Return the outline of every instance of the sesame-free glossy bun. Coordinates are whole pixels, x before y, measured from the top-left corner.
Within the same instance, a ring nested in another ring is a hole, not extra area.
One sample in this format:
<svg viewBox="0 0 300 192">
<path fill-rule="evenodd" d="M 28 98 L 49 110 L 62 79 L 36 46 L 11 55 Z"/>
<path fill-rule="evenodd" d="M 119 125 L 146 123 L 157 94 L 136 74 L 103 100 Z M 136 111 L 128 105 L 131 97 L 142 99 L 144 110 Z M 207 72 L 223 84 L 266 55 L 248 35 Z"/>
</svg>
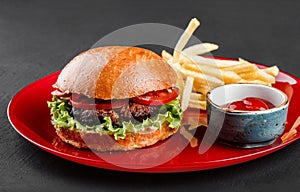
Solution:
<svg viewBox="0 0 300 192">
<path fill-rule="evenodd" d="M 176 74 L 170 66 L 157 54 L 149 50 L 136 47 L 114 46 L 110 46 L 106 47 L 101 47 L 88 50 L 80 54 L 70 61 L 61 72 L 54 86 L 58 88 L 61 92 L 70 93 L 82 94 L 92 98 L 103 99 L 105 100 L 131 98 L 144 94 L 151 91 L 167 89 L 175 85 L 177 77 Z"/>
</svg>

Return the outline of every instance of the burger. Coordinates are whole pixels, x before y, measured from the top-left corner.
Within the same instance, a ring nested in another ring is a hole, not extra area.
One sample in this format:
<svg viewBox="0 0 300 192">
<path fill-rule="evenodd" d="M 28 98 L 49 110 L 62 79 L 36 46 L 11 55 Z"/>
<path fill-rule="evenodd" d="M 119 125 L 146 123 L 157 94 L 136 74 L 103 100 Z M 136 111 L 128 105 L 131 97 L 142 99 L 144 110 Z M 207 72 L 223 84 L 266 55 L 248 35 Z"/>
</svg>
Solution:
<svg viewBox="0 0 300 192">
<path fill-rule="evenodd" d="M 80 54 L 70 61 L 62 70 L 53 86 L 52 97 L 52 101 L 48 101 L 48 107 L 50 108 L 51 122 L 55 127 L 57 135 L 61 140 L 78 148 L 88 148 L 92 150 L 101 151 L 132 150 L 153 145 L 158 142 L 166 139 L 178 131 L 182 117 L 182 111 L 180 106 L 178 89 L 176 87 L 177 75 L 169 65 L 157 54 L 149 50 L 137 47 L 115 46 L 108 46 L 91 49 Z"/>
</svg>

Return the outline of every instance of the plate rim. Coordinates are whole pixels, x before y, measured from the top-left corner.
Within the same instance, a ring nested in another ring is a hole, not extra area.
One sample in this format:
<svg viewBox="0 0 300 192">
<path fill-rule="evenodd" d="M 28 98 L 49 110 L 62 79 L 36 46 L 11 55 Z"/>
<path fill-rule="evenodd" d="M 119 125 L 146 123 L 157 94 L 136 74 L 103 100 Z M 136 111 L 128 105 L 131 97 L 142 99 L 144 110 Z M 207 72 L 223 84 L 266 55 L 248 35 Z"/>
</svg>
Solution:
<svg viewBox="0 0 300 192">
<path fill-rule="evenodd" d="M 165 166 L 169 163 L 167 162 L 158 166 L 150 168 L 142 169 L 133 169 L 121 167 L 111 164 L 100 158 L 96 160 L 88 158 L 79 157 L 68 153 L 63 152 L 42 144 L 38 142 L 27 136 L 17 127 L 15 120 L 12 119 L 13 117 L 11 110 L 13 104 L 28 88 L 33 86 L 41 82 L 46 79 L 59 74 L 62 70 L 57 70 L 59 71 L 54 72 L 32 82 L 22 88 L 12 97 L 8 103 L 7 108 L 7 116 L 10 123 L 14 130 L 25 139 L 43 150 L 67 160 L 81 164 L 94 167 L 111 170 L 119 171 L 132 172 L 155 173 L 166 173 L 185 172 L 198 171 L 218 168 L 230 166 L 247 162 L 268 155 L 281 149 L 289 145 L 300 138 L 299 132 L 296 137 L 288 141 L 266 149 L 257 151 L 257 152 L 235 157 L 218 160 L 210 161 L 205 163 L 193 162 L 193 166 L 187 166 L 192 164 L 190 163 L 186 163 L 169 166 Z M 296 85 L 300 86 L 300 80 L 296 77 L 285 72 L 280 70 L 280 73 L 290 77 L 296 81 Z M 229 60 L 236 60 L 236 59 L 220 57 L 214 57 L 218 59 Z M 268 67 L 261 64 L 253 63 L 259 66 Z M 26 128 L 31 129 L 25 125 L 24 125 Z M 244 161 L 238 161 L 242 159 Z M 212 164 L 216 164 L 213 167 Z"/>
</svg>

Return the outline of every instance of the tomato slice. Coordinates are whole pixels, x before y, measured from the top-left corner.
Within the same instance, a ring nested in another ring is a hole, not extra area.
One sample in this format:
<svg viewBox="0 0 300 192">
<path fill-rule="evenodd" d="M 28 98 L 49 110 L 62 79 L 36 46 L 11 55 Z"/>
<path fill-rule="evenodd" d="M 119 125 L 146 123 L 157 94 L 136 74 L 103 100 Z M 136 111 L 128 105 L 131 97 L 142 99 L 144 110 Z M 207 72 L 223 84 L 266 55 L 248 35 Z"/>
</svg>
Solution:
<svg viewBox="0 0 300 192">
<path fill-rule="evenodd" d="M 145 105 L 162 105 L 167 103 L 177 98 L 179 93 L 177 92 L 179 92 L 177 88 L 169 88 L 171 89 L 166 89 L 162 90 L 149 92 L 143 95 L 137 97 L 131 98 L 129 99 L 132 101 Z"/>
<path fill-rule="evenodd" d="M 234 110 L 252 111 L 261 111 L 266 110 L 270 108 L 267 102 L 263 100 L 258 98 L 250 97 L 248 97 L 242 100 L 233 102 L 227 105 L 227 108 Z"/>
<path fill-rule="evenodd" d="M 89 98 L 85 96 L 77 94 L 72 94 L 72 96 L 70 98 L 71 105 L 75 107 L 75 108 L 88 109 L 99 109 L 108 110 L 116 108 L 119 108 L 126 104 L 126 101 L 128 104 L 128 100 L 124 99 L 116 100 L 104 100 Z"/>
</svg>

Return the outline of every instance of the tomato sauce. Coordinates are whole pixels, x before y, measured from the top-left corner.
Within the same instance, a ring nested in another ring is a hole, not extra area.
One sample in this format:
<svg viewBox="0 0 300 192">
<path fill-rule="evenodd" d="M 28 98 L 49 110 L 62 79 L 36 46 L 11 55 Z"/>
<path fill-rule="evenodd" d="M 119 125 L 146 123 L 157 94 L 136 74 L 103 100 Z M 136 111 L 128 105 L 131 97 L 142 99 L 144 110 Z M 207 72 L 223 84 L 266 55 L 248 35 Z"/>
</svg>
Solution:
<svg viewBox="0 0 300 192">
<path fill-rule="evenodd" d="M 226 104 L 225 107 L 231 110 L 235 110 L 250 111 L 262 111 L 276 107 L 272 104 L 272 103 L 263 99 L 258 98 L 254 97 L 248 97 L 241 100 Z"/>
</svg>

